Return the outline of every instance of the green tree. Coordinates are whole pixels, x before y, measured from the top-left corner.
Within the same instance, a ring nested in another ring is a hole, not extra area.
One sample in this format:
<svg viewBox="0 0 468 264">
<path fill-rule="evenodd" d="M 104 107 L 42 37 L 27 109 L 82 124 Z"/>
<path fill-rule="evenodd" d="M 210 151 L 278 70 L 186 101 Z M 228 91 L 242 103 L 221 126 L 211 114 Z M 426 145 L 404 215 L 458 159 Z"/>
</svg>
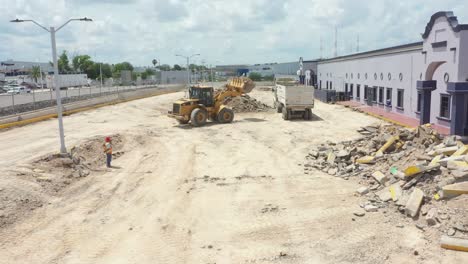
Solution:
<svg viewBox="0 0 468 264">
<path fill-rule="evenodd" d="M 265 81 L 273 81 L 274 79 L 274 75 L 266 75 L 268 76 L 264 76 L 263 79 Z"/>
<path fill-rule="evenodd" d="M 155 71 L 152 69 L 149 68 L 147 69 L 143 72 L 141 74 L 142 79 L 145 80 L 150 76 L 151 76 L 155 74 Z"/>
<path fill-rule="evenodd" d="M 262 75 L 260 73 L 252 72 L 249 74 L 249 78 L 253 81 L 261 81 L 262 79 Z"/>
<path fill-rule="evenodd" d="M 126 70 L 133 71 L 134 68 L 133 67 L 131 63 L 127 62 L 121 62 L 123 63 L 118 63 L 114 65 L 112 72 L 114 77 L 119 78 L 120 78 L 121 71 Z"/>
<path fill-rule="evenodd" d="M 34 81 L 36 84 L 39 77 L 40 79 L 41 71 L 41 70 L 39 66 L 33 66 L 31 70 L 30 76 Z"/>
<path fill-rule="evenodd" d="M 58 62 L 58 69 L 60 74 L 68 73 L 71 72 L 71 67 L 70 69 L 69 61 L 67 53 L 68 52 L 64 50 L 60 56 L 59 55 Z"/>
<path fill-rule="evenodd" d="M 155 67 L 162 71 L 170 71 L 171 69 L 170 65 L 166 64 L 164 64 L 160 66 Z"/>
<path fill-rule="evenodd" d="M 79 56 L 75 56 L 72 60 L 72 65 L 75 72 L 86 72 L 94 63 L 89 55 L 77 55 Z"/>
<path fill-rule="evenodd" d="M 173 70 L 177 71 L 181 71 L 182 69 L 182 67 L 180 65 L 176 64 L 175 64 L 173 68 Z"/>
</svg>

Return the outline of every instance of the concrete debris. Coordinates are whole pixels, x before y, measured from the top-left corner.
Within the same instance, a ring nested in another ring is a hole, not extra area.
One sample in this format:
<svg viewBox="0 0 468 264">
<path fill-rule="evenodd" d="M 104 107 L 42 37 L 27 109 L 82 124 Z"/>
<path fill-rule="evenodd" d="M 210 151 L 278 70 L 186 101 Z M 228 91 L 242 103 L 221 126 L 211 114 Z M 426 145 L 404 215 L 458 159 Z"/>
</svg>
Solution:
<svg viewBox="0 0 468 264">
<path fill-rule="evenodd" d="M 431 208 L 427 213 L 425 217 L 426 221 L 429 226 L 432 226 L 437 224 L 437 208 Z"/>
<path fill-rule="evenodd" d="M 447 231 L 447 235 L 450 236 L 454 236 L 456 234 L 456 230 L 453 228 L 451 228 Z"/>
<path fill-rule="evenodd" d="M 377 180 L 380 184 L 386 184 L 384 183 L 388 181 L 388 179 L 383 173 L 379 171 L 375 171 L 372 175 L 373 178 Z"/>
<path fill-rule="evenodd" d="M 466 207 L 468 203 L 468 145 L 461 143 L 461 138 L 452 136 L 448 139 L 440 135 L 428 125 L 421 126 L 416 129 L 406 129 L 391 125 L 377 125 L 358 129 L 361 137 L 355 140 L 345 141 L 337 143 L 326 142 L 310 149 L 303 166 L 305 171 L 310 175 L 312 170 L 320 170 L 336 177 L 347 179 L 357 178 L 362 186 L 355 191 L 361 198 L 360 205 L 367 213 L 376 211 L 389 212 L 386 208 L 393 208 L 395 212 L 400 212 L 402 217 L 408 215 L 424 230 L 435 228 L 446 234 L 450 227 L 456 232 L 457 220 L 466 219 Z M 460 231 L 456 234 L 462 234 L 468 238 L 468 234 Z M 467 222 L 460 226 L 468 226 Z M 450 203 L 446 204 L 447 198 Z"/>
<path fill-rule="evenodd" d="M 467 239 L 455 238 L 446 236 L 442 236 L 441 241 L 441 247 L 447 249 L 453 250 L 462 251 L 468 252 L 468 241 Z"/>
<path fill-rule="evenodd" d="M 361 195 L 365 195 L 365 194 L 369 193 L 369 188 L 364 186 L 362 187 L 360 187 L 357 191 L 357 193 Z"/>
<path fill-rule="evenodd" d="M 244 112 L 260 112 L 269 111 L 273 108 L 253 98 L 248 95 L 242 95 L 244 96 L 230 98 L 226 99 L 225 104 L 230 107 L 233 111 L 237 113 Z"/>
<path fill-rule="evenodd" d="M 405 213 L 409 216 L 413 217 L 414 218 L 418 213 L 420 208 L 423 201 L 424 195 L 423 191 L 417 188 L 415 188 L 411 194 L 406 204 L 405 209 Z"/>
<path fill-rule="evenodd" d="M 364 210 L 367 212 L 376 212 L 378 211 L 378 207 L 375 206 L 371 204 L 366 205 L 364 206 Z"/>
</svg>

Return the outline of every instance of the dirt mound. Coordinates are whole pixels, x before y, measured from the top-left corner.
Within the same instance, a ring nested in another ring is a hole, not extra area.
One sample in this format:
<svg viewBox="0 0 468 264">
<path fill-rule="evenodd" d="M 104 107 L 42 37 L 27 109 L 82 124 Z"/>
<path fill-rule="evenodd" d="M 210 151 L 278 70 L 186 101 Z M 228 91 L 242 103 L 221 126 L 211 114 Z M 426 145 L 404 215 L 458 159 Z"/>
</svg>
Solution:
<svg viewBox="0 0 468 264">
<path fill-rule="evenodd" d="M 238 113 L 243 112 L 259 112 L 268 111 L 272 109 L 271 107 L 253 98 L 248 95 L 243 95 L 243 96 L 231 98 L 226 100 L 225 104 L 232 108 L 234 112 Z"/>
<path fill-rule="evenodd" d="M 363 137 L 353 141 L 347 141 L 336 144 L 328 142 L 310 150 L 304 165 L 305 174 L 312 173 L 312 168 L 320 170 L 334 176 L 344 178 L 357 177 L 363 187 L 357 190 L 357 194 L 363 196 L 364 200 L 360 205 L 363 209 L 361 213 L 392 209 L 402 214 L 392 215 L 401 218 L 397 221 L 408 222 L 408 218 L 420 229 L 427 231 L 427 236 L 437 236 L 441 234 L 468 238 L 468 204 L 463 202 L 468 199 L 468 195 L 460 196 L 452 200 L 443 190 L 446 185 L 468 181 L 468 170 L 464 170 L 468 165 L 465 161 L 468 153 L 468 146 L 464 145 L 458 137 L 454 136 L 444 137 L 440 135 L 429 126 L 423 126 L 411 130 L 389 125 L 391 126 L 368 126 L 359 130 Z M 446 160 L 460 160 L 452 163 Z M 420 201 L 414 198 L 420 196 Z"/>
<path fill-rule="evenodd" d="M 71 184 L 93 173 L 99 173 L 105 165 L 105 157 L 102 146 L 105 137 L 100 136 L 91 139 L 78 146 L 72 147 L 70 156 L 62 156 L 58 154 L 53 154 L 41 157 L 28 164 L 23 167 L 10 171 L 0 179 L 0 228 L 11 224 L 24 217 L 24 215 L 47 203 L 50 199 L 61 195 L 61 191 Z M 123 137 L 119 135 L 112 135 L 114 149 L 122 149 L 124 142 Z M 115 152 L 112 158 L 119 158 L 124 152 Z"/>
</svg>

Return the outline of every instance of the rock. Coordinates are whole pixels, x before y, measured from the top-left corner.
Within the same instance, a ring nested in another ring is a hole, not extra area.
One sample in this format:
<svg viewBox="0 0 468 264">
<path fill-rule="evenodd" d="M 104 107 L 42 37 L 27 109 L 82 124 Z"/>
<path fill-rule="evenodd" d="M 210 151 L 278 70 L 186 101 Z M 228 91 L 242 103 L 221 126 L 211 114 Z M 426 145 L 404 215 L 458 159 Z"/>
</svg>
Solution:
<svg viewBox="0 0 468 264">
<path fill-rule="evenodd" d="M 73 160 L 69 158 L 60 158 L 60 162 L 63 167 L 72 167 L 74 164 Z"/>
<path fill-rule="evenodd" d="M 378 207 L 375 206 L 371 204 L 367 204 L 369 205 L 365 205 L 364 210 L 367 212 L 376 212 L 378 211 Z"/>
<path fill-rule="evenodd" d="M 41 169 L 36 169 L 38 168 L 34 169 L 33 168 L 33 172 L 40 173 L 45 173 L 45 171 Z"/>
<path fill-rule="evenodd" d="M 312 151 L 308 154 L 311 156 L 315 158 L 317 158 L 319 155 L 318 151 Z"/>
<path fill-rule="evenodd" d="M 388 181 L 388 179 L 383 173 L 379 171 L 375 171 L 372 175 L 372 177 L 378 181 L 379 183 L 383 185 L 384 184 Z"/>
<path fill-rule="evenodd" d="M 414 218 L 418 213 L 421 205 L 423 201 L 424 195 L 423 191 L 418 188 L 415 188 L 411 194 L 405 206 L 405 211 L 406 215 L 408 215 Z"/>
<path fill-rule="evenodd" d="M 331 175 L 336 175 L 338 171 L 338 169 L 336 168 L 333 168 L 329 169 L 327 173 Z"/>
<path fill-rule="evenodd" d="M 330 152 L 327 157 L 327 162 L 331 165 L 333 165 L 335 163 L 336 155 L 332 152 Z"/>
<path fill-rule="evenodd" d="M 348 166 L 345 168 L 346 173 L 347 172 L 351 172 L 354 171 L 356 167 L 354 166 L 356 165 L 352 164 Z"/>
<path fill-rule="evenodd" d="M 454 230 L 455 229 L 461 232 L 468 232 L 468 229 L 464 227 L 465 226 L 461 224 L 457 224 L 454 226 Z"/>
<path fill-rule="evenodd" d="M 359 195 L 364 195 L 368 193 L 369 192 L 369 188 L 364 186 L 362 187 L 360 187 L 357 191 L 357 193 L 361 194 Z"/>
<path fill-rule="evenodd" d="M 365 212 L 361 211 L 357 211 L 353 213 L 355 216 L 361 217 L 365 216 Z"/>
<path fill-rule="evenodd" d="M 456 234 L 456 230 L 454 228 L 450 228 L 449 230 L 448 228 L 447 235 L 450 236 L 454 236 Z"/>
<path fill-rule="evenodd" d="M 429 226 L 432 226 L 437 224 L 437 208 L 431 208 L 428 212 L 426 216 L 425 217 L 426 221 Z"/>
<path fill-rule="evenodd" d="M 400 228 L 404 228 L 404 225 L 400 223 L 401 224 L 397 224 L 396 227 Z"/>
<path fill-rule="evenodd" d="M 424 230 L 426 226 L 420 223 L 416 223 L 416 225 L 415 226 L 419 229 L 424 231 Z"/>
<path fill-rule="evenodd" d="M 457 196 L 463 194 L 468 194 L 468 182 L 460 182 L 462 183 L 457 183 L 445 186 L 442 189 L 444 198 L 449 198 Z"/>
<path fill-rule="evenodd" d="M 383 189 L 376 193 L 376 194 L 380 199 L 382 201 L 386 202 L 392 199 L 390 191 L 390 187 L 387 187 Z"/>
<path fill-rule="evenodd" d="M 457 145 L 457 141 L 456 136 L 452 136 L 454 135 L 450 136 L 447 136 L 444 138 L 443 143 L 445 146 L 446 147 L 452 147 Z"/>
<path fill-rule="evenodd" d="M 336 157 L 343 159 L 348 158 L 350 155 L 349 151 L 344 150 L 340 150 L 336 155 Z"/>
<path fill-rule="evenodd" d="M 85 177 L 89 175 L 90 173 L 90 171 L 85 169 L 83 170 L 79 170 L 79 173 L 80 177 Z"/>
</svg>

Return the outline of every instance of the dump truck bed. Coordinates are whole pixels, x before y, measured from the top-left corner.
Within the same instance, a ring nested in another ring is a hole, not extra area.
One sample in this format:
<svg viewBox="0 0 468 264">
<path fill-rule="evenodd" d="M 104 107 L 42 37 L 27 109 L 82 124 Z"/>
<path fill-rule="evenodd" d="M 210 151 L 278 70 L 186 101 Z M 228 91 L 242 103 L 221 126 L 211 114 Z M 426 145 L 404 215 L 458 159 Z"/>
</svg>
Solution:
<svg viewBox="0 0 468 264">
<path fill-rule="evenodd" d="M 276 93 L 277 101 L 282 104 L 288 108 L 302 107 L 303 108 L 313 108 L 314 104 L 314 87 L 310 86 L 292 86 L 276 85 Z"/>
</svg>

